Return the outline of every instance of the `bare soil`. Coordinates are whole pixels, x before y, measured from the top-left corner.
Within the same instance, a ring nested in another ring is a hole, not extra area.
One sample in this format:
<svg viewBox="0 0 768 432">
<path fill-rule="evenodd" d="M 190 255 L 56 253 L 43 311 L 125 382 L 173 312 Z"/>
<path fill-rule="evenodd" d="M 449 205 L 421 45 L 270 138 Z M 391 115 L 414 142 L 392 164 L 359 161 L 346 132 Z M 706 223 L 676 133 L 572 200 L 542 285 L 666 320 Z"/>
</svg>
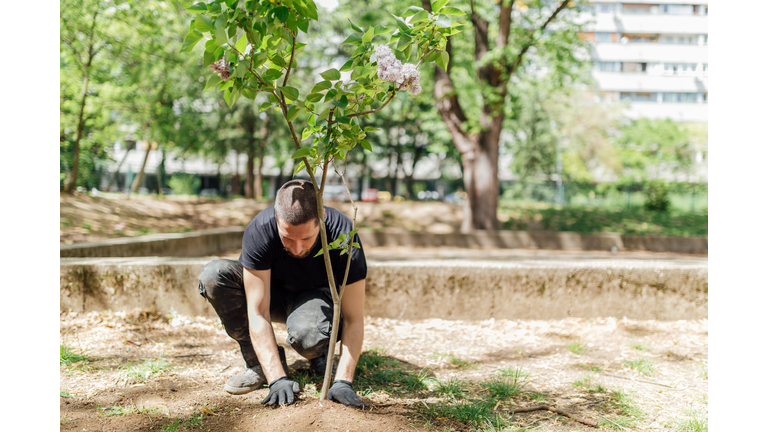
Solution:
<svg viewBox="0 0 768 432">
<path fill-rule="evenodd" d="M 136 431 L 186 430 L 226 431 L 237 430 L 281 431 L 349 431 L 472 430 L 479 426 L 425 413 L 428 408 L 444 400 L 436 391 L 409 391 L 385 386 L 363 393 L 368 406 L 364 411 L 317 399 L 320 378 L 306 384 L 298 404 L 274 409 L 259 404 L 269 391 L 265 388 L 237 397 L 223 391 L 224 381 L 244 368 L 237 344 L 230 339 L 216 318 L 161 315 L 148 311 L 119 312 L 61 313 L 61 343 L 87 355 L 90 360 L 60 367 L 60 408 L 61 430 Z M 650 431 L 672 430 L 672 422 L 686 417 L 686 410 L 694 409 L 707 416 L 708 320 L 664 322 L 608 318 L 547 320 L 488 320 L 484 321 L 402 320 L 366 317 L 364 351 L 380 347 L 407 370 L 422 370 L 442 383 L 454 378 L 476 383 L 487 380 L 501 369 L 519 368 L 529 376 L 524 392 L 493 407 L 500 414 L 515 408 L 545 404 L 557 407 L 589 420 L 604 422 L 600 429 L 612 426 L 605 419 L 618 421 L 619 416 L 610 399 L 610 390 L 624 390 L 642 412 L 637 423 L 625 430 Z M 595 429 L 545 410 L 514 415 L 513 422 L 519 430 L 564 431 L 583 431 Z M 169 361 L 172 368 L 144 379 L 129 378 L 125 367 L 161 357 Z M 307 375 L 308 362 L 285 344 L 285 325 L 275 324 L 276 338 L 286 349 L 291 376 Z M 655 370 L 644 376 L 624 363 L 641 358 L 650 360 Z M 603 385 L 606 390 L 595 392 L 573 383 L 586 377 L 591 386 Z M 587 349 L 578 355 L 565 346 L 578 340 Z M 135 408 L 133 413 L 109 416 L 116 407 Z"/>
<path fill-rule="evenodd" d="M 60 244 L 66 244 L 156 233 L 172 233 L 233 226 L 245 226 L 262 210 L 273 203 L 259 202 L 252 199 L 206 199 L 190 197 L 169 196 L 161 197 L 104 193 L 97 196 L 78 193 L 72 195 L 60 193 Z M 358 202 L 357 225 L 377 229 L 423 231 L 437 233 L 448 233 L 458 231 L 462 220 L 461 205 L 436 202 L 396 202 L 382 203 Z M 327 201 L 326 205 L 336 208 L 352 218 L 353 212 L 350 203 Z"/>
</svg>

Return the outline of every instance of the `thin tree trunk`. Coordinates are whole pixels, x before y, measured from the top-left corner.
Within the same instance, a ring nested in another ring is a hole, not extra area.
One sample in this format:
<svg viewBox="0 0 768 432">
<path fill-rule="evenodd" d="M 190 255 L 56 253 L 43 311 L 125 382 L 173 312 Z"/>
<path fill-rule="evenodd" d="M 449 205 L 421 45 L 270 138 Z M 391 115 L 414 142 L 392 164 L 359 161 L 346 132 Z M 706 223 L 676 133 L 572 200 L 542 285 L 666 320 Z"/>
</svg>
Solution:
<svg viewBox="0 0 768 432">
<path fill-rule="evenodd" d="M 145 169 L 147 162 L 148 158 L 152 148 L 152 144 L 149 142 L 147 142 L 147 149 L 139 172 L 134 179 L 131 189 L 131 193 L 138 193 L 139 188 L 143 180 L 144 176 Z"/>
<path fill-rule="evenodd" d="M 254 157 L 255 159 L 253 148 L 249 148 L 247 155 L 248 157 L 245 180 L 245 198 L 254 199 Z"/>
<path fill-rule="evenodd" d="M 128 156 L 130 151 L 132 150 L 133 146 L 132 147 L 127 149 L 125 155 L 123 156 L 116 169 L 111 180 L 108 188 L 111 190 L 112 185 L 114 185 L 117 181 L 119 174 L 121 166 L 123 165 L 126 160 Z"/>
<path fill-rule="evenodd" d="M 83 80 L 82 94 L 78 119 L 78 124 L 75 142 L 74 145 L 74 153 L 72 169 L 69 174 L 69 182 L 65 192 L 71 194 L 75 192 L 78 173 L 79 163 L 80 143 L 84 126 L 84 112 L 86 104 L 87 92 L 89 80 L 87 72 Z M 90 60 L 87 66 L 90 67 Z"/>
<path fill-rule="evenodd" d="M 261 200 L 263 196 L 262 185 L 262 173 L 264 162 L 266 143 L 268 132 L 268 121 L 265 119 L 262 125 L 261 132 L 261 140 L 259 144 L 259 160 L 258 167 L 256 171 L 255 188 L 255 194 L 254 198 L 257 200 Z"/>
<path fill-rule="evenodd" d="M 240 195 L 240 185 L 239 162 L 239 158 L 240 152 L 236 150 L 234 169 L 234 174 L 230 181 L 233 196 L 234 195 Z"/>
</svg>

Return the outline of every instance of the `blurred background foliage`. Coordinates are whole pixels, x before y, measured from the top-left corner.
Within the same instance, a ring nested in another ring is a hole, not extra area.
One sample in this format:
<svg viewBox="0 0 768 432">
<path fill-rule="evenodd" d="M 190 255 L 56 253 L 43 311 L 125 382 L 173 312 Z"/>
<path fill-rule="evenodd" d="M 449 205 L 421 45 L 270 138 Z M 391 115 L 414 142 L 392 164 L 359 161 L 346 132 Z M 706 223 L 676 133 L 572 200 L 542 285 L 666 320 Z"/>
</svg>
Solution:
<svg viewBox="0 0 768 432">
<path fill-rule="evenodd" d="M 647 226 L 626 222 L 621 229 L 630 232 L 654 232 L 653 225 L 678 226 L 689 235 L 706 235 L 707 182 L 692 171 L 697 152 L 706 154 L 707 125 L 680 124 L 671 120 L 625 119 L 622 104 L 598 102 L 588 90 L 590 62 L 578 57 L 586 43 L 578 37 L 578 27 L 563 26 L 556 37 L 546 38 L 530 52 L 525 68 L 508 81 L 502 107 L 504 114 L 500 153 L 512 155 L 511 164 L 498 166 L 500 171 L 511 172 L 516 180 L 499 185 L 500 228 L 522 229 L 529 226 L 528 214 L 536 224 L 547 229 L 606 231 L 631 215 L 644 218 Z M 215 92 L 202 92 L 211 71 L 202 67 L 201 56 L 179 53 L 192 16 L 179 1 L 127 0 L 61 0 L 60 7 L 60 190 L 72 192 L 78 187 L 91 190 L 121 162 L 110 159 L 115 143 L 153 142 L 158 145 L 136 150 L 148 153 L 152 147 L 182 158 L 200 157 L 221 162 L 231 151 L 248 156 L 248 170 L 233 175 L 231 195 L 260 199 L 265 195 L 260 177 L 266 156 L 290 173 L 292 145 L 283 118 L 270 110 L 259 112 L 260 96 L 254 103 L 242 98 L 230 109 Z M 414 177 L 417 162 L 431 158 L 452 187 L 461 194 L 462 182 L 447 172 L 462 172 L 462 158 L 435 105 L 433 71 L 424 69 L 421 73 L 422 94 L 404 101 L 397 99 L 367 123 L 382 130 L 368 135 L 374 152 L 353 152 L 349 162 L 370 174 L 373 164 L 387 167 L 387 174 L 377 186 L 413 200 L 429 183 Z M 355 46 L 339 44 L 350 32 L 350 20 L 363 27 L 394 21 L 391 14 L 422 2 L 401 0 L 341 1 L 332 13 L 320 8 L 321 19 L 312 23 L 293 83 L 298 87 L 312 83 L 308 76 L 317 68 L 342 65 Z M 483 106 L 493 99 L 493 91 L 476 78 L 475 39 L 468 22 L 463 32 L 453 37 L 450 75 L 467 117 L 463 129 L 478 131 Z M 196 182 L 180 174 L 164 177 L 161 165 L 158 189 L 170 187 L 188 192 Z M 490 33 L 499 28 L 493 2 L 476 2 L 478 15 L 488 20 Z M 517 11 L 523 23 L 513 28 L 509 43 L 515 50 L 526 37 L 527 11 Z M 580 216 L 577 209 L 598 209 L 602 216 Z M 469 12 L 469 2 L 454 0 L 450 5 Z M 130 187 L 137 193 L 143 168 Z M 546 7 L 547 1 L 538 1 L 530 7 Z M 360 191 L 363 179 L 353 179 Z"/>
</svg>

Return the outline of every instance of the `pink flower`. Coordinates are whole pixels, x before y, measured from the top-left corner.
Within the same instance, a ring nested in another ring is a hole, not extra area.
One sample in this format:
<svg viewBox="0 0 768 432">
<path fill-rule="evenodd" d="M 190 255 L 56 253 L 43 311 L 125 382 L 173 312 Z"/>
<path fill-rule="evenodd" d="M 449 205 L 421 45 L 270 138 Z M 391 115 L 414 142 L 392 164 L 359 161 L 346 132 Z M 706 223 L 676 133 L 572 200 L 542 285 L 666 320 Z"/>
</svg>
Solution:
<svg viewBox="0 0 768 432">
<path fill-rule="evenodd" d="M 389 81 L 397 83 L 399 90 L 408 90 L 412 95 L 416 95 L 421 91 L 421 87 L 419 83 L 420 78 L 420 74 L 415 65 L 408 63 L 404 64 L 395 57 L 388 45 L 383 44 L 376 47 L 374 56 L 375 55 L 377 66 L 377 75 L 383 81 Z M 373 55 L 370 60 L 373 61 Z"/>
<path fill-rule="evenodd" d="M 218 61 L 208 66 L 208 67 L 212 69 L 216 72 L 219 73 L 222 80 L 226 80 L 230 77 L 230 73 L 229 68 L 231 63 L 225 61 L 224 56 Z"/>
</svg>

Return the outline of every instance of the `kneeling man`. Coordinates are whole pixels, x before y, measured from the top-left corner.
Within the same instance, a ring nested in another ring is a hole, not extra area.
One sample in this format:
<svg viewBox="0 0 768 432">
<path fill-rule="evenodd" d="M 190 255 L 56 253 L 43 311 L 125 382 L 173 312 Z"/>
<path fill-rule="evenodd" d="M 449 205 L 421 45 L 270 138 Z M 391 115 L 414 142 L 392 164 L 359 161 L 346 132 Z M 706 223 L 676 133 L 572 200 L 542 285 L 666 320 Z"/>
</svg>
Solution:
<svg viewBox="0 0 768 432">
<path fill-rule="evenodd" d="M 290 404 L 300 390 L 297 383 L 288 379 L 284 349 L 277 346 L 271 322 L 286 323 L 288 336 L 286 341 L 301 355 L 309 360 L 311 372 L 323 376 L 326 367 L 332 326 L 333 304 L 323 256 L 314 257 L 321 249 L 315 190 L 309 181 L 294 180 L 287 183 L 278 191 L 275 203 L 258 214 L 245 229 L 239 261 L 219 259 L 206 265 L 199 279 L 200 294 L 213 306 L 229 336 L 238 342 L 246 365 L 246 371 L 229 378 L 224 389 L 231 394 L 243 394 L 256 390 L 268 382 L 270 391 L 263 404 Z M 343 350 L 337 366 L 336 379 L 328 392 L 328 398 L 346 405 L 362 407 L 362 400 L 350 387 L 361 350 L 364 331 L 364 301 L 367 266 L 362 248 L 353 248 L 347 285 L 341 303 L 340 338 Z M 338 210 L 324 207 L 324 219 L 329 242 L 352 230 L 352 221 Z M 343 279 L 348 257 L 335 250 L 330 252 L 335 281 L 339 287 Z M 356 235 L 354 241 L 361 242 Z"/>
</svg>

